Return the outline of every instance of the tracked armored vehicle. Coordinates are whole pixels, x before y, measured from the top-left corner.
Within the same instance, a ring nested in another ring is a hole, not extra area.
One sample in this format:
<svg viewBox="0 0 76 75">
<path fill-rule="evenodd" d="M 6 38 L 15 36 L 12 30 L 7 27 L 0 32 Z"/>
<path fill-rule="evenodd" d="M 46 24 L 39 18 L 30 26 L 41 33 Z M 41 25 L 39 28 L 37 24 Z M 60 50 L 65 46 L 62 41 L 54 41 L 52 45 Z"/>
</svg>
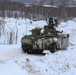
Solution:
<svg viewBox="0 0 76 75">
<path fill-rule="evenodd" d="M 40 28 L 38 27 L 31 30 L 32 34 L 30 35 L 26 35 L 23 37 L 22 37 L 21 41 L 22 45 L 21 43 L 22 48 L 25 53 L 27 52 L 28 53 L 41 53 L 45 50 L 48 50 L 53 53 L 54 52 L 60 50 L 62 50 L 67 49 L 67 48 L 69 44 L 69 34 L 63 34 L 63 32 L 61 31 L 57 31 L 56 28 L 58 25 L 58 20 L 51 18 L 48 19 L 48 23 L 45 27 L 44 25 L 44 28 Z"/>
</svg>

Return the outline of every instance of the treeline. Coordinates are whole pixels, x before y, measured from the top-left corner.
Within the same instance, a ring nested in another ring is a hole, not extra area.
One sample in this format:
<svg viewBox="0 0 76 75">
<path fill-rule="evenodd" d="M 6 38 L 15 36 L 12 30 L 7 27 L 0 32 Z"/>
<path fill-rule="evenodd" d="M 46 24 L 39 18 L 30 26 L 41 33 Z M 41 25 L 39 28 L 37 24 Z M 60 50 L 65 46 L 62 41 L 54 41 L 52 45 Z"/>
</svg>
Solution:
<svg viewBox="0 0 76 75">
<path fill-rule="evenodd" d="M 25 15 L 24 11 L 25 13 L 25 8 L 24 4 L 15 2 L 0 2 L 0 16 L 4 18 L 7 17 L 13 17 L 17 18 L 20 17 L 24 17 Z"/>
<path fill-rule="evenodd" d="M 0 2 L 0 17 L 4 17 L 2 18 L 8 17 L 21 18 L 19 17 L 23 18 L 27 18 L 35 20 L 45 19 L 49 17 L 55 17 L 61 20 L 65 20 L 65 21 L 69 19 L 71 19 L 75 17 L 76 17 L 76 7 L 70 7 L 64 6 L 50 7 L 46 7 L 42 5 L 37 5 L 33 4 L 29 6 L 25 4 L 21 3 L 13 2 Z"/>
<path fill-rule="evenodd" d="M 56 7 L 58 8 L 52 7 L 54 8 L 50 8 L 50 12 L 48 14 L 48 18 L 50 16 L 58 18 L 58 19 L 68 21 L 66 20 L 72 19 L 76 17 L 76 7 Z"/>
</svg>

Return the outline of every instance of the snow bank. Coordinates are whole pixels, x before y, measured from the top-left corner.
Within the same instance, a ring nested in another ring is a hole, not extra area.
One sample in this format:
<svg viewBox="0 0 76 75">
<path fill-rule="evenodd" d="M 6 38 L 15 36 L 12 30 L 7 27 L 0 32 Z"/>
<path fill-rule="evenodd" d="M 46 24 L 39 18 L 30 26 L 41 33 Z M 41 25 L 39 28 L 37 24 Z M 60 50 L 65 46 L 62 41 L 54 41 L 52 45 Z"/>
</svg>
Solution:
<svg viewBox="0 0 76 75">
<path fill-rule="evenodd" d="M 2 19 L 0 18 L 3 22 L 4 20 L 4 22 L 2 25 L 0 21 L 0 44 L 20 44 L 21 40 L 21 38 L 25 35 L 31 34 L 30 30 L 38 26 L 42 27 L 47 23 L 44 21 L 30 22 L 30 20 L 28 19 L 18 19 L 8 18 Z"/>
<path fill-rule="evenodd" d="M 66 22 L 61 22 L 61 23 L 58 28 L 64 31 L 62 32 L 65 33 L 70 34 L 70 39 L 69 37 L 70 40 L 69 41 L 70 45 L 75 44 L 76 44 L 76 39 L 75 41 L 76 35 L 75 37 L 76 31 L 76 21 L 70 20 Z"/>
</svg>

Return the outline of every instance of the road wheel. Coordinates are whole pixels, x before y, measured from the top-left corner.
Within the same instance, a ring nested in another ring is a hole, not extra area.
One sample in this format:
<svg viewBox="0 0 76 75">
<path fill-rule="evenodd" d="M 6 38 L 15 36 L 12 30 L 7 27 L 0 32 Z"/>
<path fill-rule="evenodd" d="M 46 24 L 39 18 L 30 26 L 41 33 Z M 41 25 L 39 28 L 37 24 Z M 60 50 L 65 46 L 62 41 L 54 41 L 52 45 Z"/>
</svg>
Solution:
<svg viewBox="0 0 76 75">
<path fill-rule="evenodd" d="M 48 48 L 50 51 L 50 52 L 54 53 L 56 50 L 56 43 L 54 42 L 50 44 Z"/>
<path fill-rule="evenodd" d="M 25 53 L 29 51 L 31 48 L 32 50 L 32 46 L 28 44 L 24 43 L 22 43 L 22 49 L 24 52 Z"/>
</svg>

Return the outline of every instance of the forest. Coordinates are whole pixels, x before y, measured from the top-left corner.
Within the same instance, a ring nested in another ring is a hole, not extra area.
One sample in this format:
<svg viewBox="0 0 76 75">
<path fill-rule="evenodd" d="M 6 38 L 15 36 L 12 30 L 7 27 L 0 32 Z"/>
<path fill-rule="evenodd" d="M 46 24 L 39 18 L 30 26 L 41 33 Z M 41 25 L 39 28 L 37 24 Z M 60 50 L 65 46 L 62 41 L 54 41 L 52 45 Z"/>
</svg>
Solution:
<svg viewBox="0 0 76 75">
<path fill-rule="evenodd" d="M 65 21 L 69 19 L 71 19 L 75 17 L 76 17 L 76 7 L 74 7 L 64 6 L 63 4 L 59 6 L 53 6 L 52 3 L 50 7 L 49 7 L 42 5 L 44 4 L 40 5 L 42 4 L 37 5 L 34 3 L 28 6 L 26 4 L 17 2 L 8 2 L 4 1 L 6 2 L 0 2 L 0 17 L 6 18 L 5 17 L 21 18 L 28 18 L 32 20 L 38 20 L 45 19 L 49 17 L 53 17 L 57 18 L 61 20 L 65 20 Z"/>
</svg>

